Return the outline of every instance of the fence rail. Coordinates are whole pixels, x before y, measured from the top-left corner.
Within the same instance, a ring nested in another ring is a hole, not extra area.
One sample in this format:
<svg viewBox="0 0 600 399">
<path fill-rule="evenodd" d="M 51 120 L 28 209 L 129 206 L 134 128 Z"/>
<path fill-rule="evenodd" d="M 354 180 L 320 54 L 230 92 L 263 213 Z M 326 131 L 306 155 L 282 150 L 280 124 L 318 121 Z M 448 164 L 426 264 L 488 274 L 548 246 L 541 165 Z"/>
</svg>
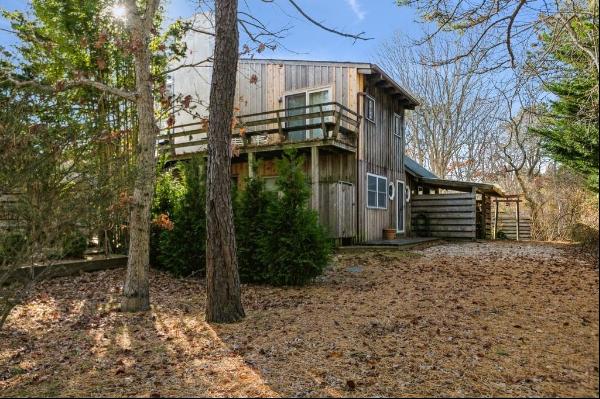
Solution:
<svg viewBox="0 0 600 399">
<path fill-rule="evenodd" d="M 237 116 L 235 125 L 232 131 L 232 142 L 234 146 L 241 148 L 256 147 L 322 140 L 338 142 L 351 147 L 356 147 L 356 139 L 362 116 L 336 102 L 323 103 L 243 115 Z M 168 152 L 172 155 L 206 151 L 207 141 L 207 122 L 195 122 L 170 127 L 162 129 L 157 141 L 160 153 Z"/>
</svg>

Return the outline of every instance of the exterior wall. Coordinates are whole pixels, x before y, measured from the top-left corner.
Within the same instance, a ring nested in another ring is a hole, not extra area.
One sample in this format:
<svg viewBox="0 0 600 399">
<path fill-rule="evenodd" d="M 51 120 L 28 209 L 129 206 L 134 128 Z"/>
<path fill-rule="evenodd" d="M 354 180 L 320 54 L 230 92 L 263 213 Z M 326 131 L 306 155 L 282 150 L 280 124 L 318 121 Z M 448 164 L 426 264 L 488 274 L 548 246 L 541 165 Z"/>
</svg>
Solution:
<svg viewBox="0 0 600 399">
<path fill-rule="evenodd" d="M 290 61 L 256 60 L 240 60 L 238 67 L 238 76 L 236 90 L 236 105 L 239 109 L 239 114 L 248 114 L 285 108 L 284 95 L 304 90 L 325 87 L 331 87 L 332 91 L 331 101 L 339 103 L 352 110 L 356 110 L 358 83 L 358 75 L 357 71 L 359 64 L 329 63 L 325 62 Z M 253 76 L 257 77 L 255 83 L 251 83 Z"/>
<path fill-rule="evenodd" d="M 363 118 L 359 143 L 359 169 L 357 185 L 358 201 L 359 234 L 358 239 L 362 241 L 380 239 L 384 228 L 396 228 L 398 192 L 396 192 L 393 200 L 387 199 L 387 209 L 375 209 L 367 208 L 367 173 L 387 177 L 388 185 L 399 180 L 405 182 L 404 159 L 404 138 L 394 135 L 392 129 L 393 118 L 395 113 L 401 115 L 404 121 L 404 109 L 385 90 L 370 83 L 367 78 L 362 77 L 365 92 L 375 99 L 375 119 L 374 123 Z M 406 236 L 409 229 L 405 219 L 405 232 L 400 236 Z M 360 113 L 364 115 L 362 108 Z M 363 98 L 361 105 L 365 102 Z"/>
<path fill-rule="evenodd" d="M 178 69 L 170 73 L 167 80 L 167 87 L 173 96 L 183 98 L 189 95 L 192 99 L 192 104 L 197 107 L 193 110 L 200 117 L 207 118 L 212 74 L 212 62 L 207 62 L 198 67 Z M 184 38 L 187 46 L 187 55 L 169 67 L 173 69 L 181 65 L 187 65 L 199 63 L 212 56 L 214 49 L 214 37 L 189 31 Z M 190 19 L 196 28 L 210 32 L 214 30 L 214 22 L 211 14 L 207 15 L 200 13 Z M 181 111 L 174 113 L 175 124 L 180 125 L 199 122 L 187 112 Z M 191 146 L 186 148 L 181 148 L 176 150 L 177 155 L 196 152 L 202 150 L 200 146 Z M 182 144 L 189 141 L 189 137 L 178 137 L 173 139 L 175 144 Z M 193 134 L 194 140 L 205 137 L 205 134 Z"/>
<path fill-rule="evenodd" d="M 411 237 L 415 235 L 412 229 L 412 204 L 413 200 L 418 194 L 418 183 L 413 175 L 409 174 L 405 169 L 406 182 L 408 189 L 410 192 L 410 200 L 407 204 L 406 208 L 406 236 Z"/>
<path fill-rule="evenodd" d="M 256 113 L 285 108 L 285 96 L 312 89 L 331 88 L 331 102 L 337 102 L 356 112 L 359 87 L 359 75 L 357 69 L 365 65 L 329 62 L 285 61 L 261 60 L 240 60 L 236 90 L 236 106 L 240 115 Z M 356 154 L 349 152 L 334 152 L 319 147 L 319 204 L 318 209 L 321 221 L 330 231 L 334 237 L 347 236 L 352 225 L 352 236 L 356 231 Z M 262 159 L 261 166 L 257 172 L 259 176 L 277 176 L 275 161 L 263 158 L 268 155 L 256 151 L 255 158 Z M 242 177 L 238 179 L 238 185 L 242 188 L 244 178 L 248 176 L 248 165 L 244 158 L 232 165 L 232 173 Z M 310 181 L 311 152 L 304 152 L 305 160 L 305 171 Z M 345 196 L 342 201 L 338 196 Z M 362 114 L 362 110 L 357 111 Z"/>
<path fill-rule="evenodd" d="M 352 237 L 356 234 L 356 203 L 355 199 L 356 193 L 355 183 L 356 177 L 356 163 L 354 154 L 319 150 L 319 205 L 318 210 L 321 223 L 328 228 L 333 238 Z M 269 158 L 265 158 L 263 153 L 255 153 L 255 159 L 260 160 L 256 175 L 263 177 L 274 177 L 278 175 L 275 159 L 271 153 Z M 237 181 L 237 189 L 243 189 L 249 170 L 247 158 L 234 158 L 232 164 L 232 175 Z M 311 170 L 311 158 L 310 151 L 306 151 L 301 154 L 305 156 L 304 171 L 310 183 Z"/>
<path fill-rule="evenodd" d="M 193 104 L 198 106 L 194 111 L 204 117 L 208 117 L 208 109 L 212 71 L 212 62 L 207 62 L 196 68 L 183 68 L 176 70 L 169 74 L 168 84 L 173 95 L 184 97 L 191 94 L 193 100 Z M 188 32 L 184 39 L 187 46 L 187 55 L 170 67 L 175 68 L 181 65 L 188 65 L 201 62 L 212 56 L 214 49 L 214 37 L 208 35 L 192 32 Z M 192 22 L 196 28 L 207 31 L 213 31 L 214 22 L 211 14 L 207 15 L 200 13 L 188 21 Z M 191 123 L 196 121 L 188 112 L 179 112 L 175 114 L 176 125 Z"/>
<path fill-rule="evenodd" d="M 453 193 L 451 194 L 430 194 L 413 196 L 411 200 L 413 234 L 418 235 L 445 238 L 457 238 L 476 239 L 476 193 Z"/>
<path fill-rule="evenodd" d="M 398 192 L 393 200 L 387 199 L 387 209 L 367 209 L 367 173 L 383 176 L 396 187 L 397 180 L 405 182 L 404 163 L 404 137 L 398 137 L 393 134 L 392 126 L 394 114 L 399 114 L 404 120 L 404 110 L 397 99 L 393 97 L 384 89 L 373 84 L 366 75 L 359 73 L 359 69 L 369 68 L 370 64 L 325 62 L 270 60 L 239 60 L 236 90 L 236 113 L 242 115 L 284 109 L 286 95 L 319 88 L 331 88 L 331 102 L 336 102 L 364 116 L 364 98 L 360 92 L 365 92 L 375 98 L 375 123 L 368 121 L 363 117 L 359 133 L 357 152 L 332 152 L 319 147 L 319 210 L 322 221 L 328 220 L 333 223 L 329 214 L 338 211 L 331 196 L 340 190 L 347 194 L 346 186 L 340 187 L 341 182 L 350 183 L 353 187 L 352 216 L 344 210 L 344 214 L 350 216 L 355 227 L 357 241 L 380 239 L 384 228 L 396 228 Z M 232 172 L 241 187 L 248 172 L 247 159 L 243 156 L 233 160 Z M 275 176 L 276 172 L 272 161 L 265 160 L 258 173 L 263 176 Z M 409 235 L 410 205 L 405 203 L 405 232 L 400 235 Z M 176 91 L 182 82 L 190 88 L 196 87 L 182 77 L 174 77 Z M 310 176 L 310 154 L 306 154 L 305 172 Z M 194 84 L 206 85 L 202 90 L 208 93 L 208 82 Z M 259 159 L 268 155 L 257 152 L 254 156 Z M 181 89 L 177 94 L 190 94 Z M 177 119 L 176 123 L 185 123 L 185 120 Z M 187 136 L 179 140 L 190 140 Z M 207 73 L 210 78 L 210 68 Z"/>
</svg>

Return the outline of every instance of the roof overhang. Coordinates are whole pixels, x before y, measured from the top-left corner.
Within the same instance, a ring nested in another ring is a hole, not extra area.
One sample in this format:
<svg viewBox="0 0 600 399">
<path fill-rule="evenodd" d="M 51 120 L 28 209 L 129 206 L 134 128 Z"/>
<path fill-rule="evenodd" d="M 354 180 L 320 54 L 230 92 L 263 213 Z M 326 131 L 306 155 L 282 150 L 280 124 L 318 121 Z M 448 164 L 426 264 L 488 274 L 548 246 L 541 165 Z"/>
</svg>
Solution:
<svg viewBox="0 0 600 399">
<path fill-rule="evenodd" d="M 441 179 L 425 178 L 418 178 L 418 181 L 433 187 L 437 188 L 460 191 L 472 191 L 474 190 L 479 193 L 497 197 L 505 197 L 505 194 L 501 187 L 495 184 L 463 181 L 458 181 Z"/>
<path fill-rule="evenodd" d="M 378 66 L 374 64 L 369 64 L 369 67 L 365 68 L 358 68 L 358 74 L 369 75 L 369 78 L 374 80 L 376 85 L 388 90 L 392 96 L 396 96 L 403 106 L 408 109 L 413 109 L 420 105 L 419 101 L 409 92 L 397 83 Z"/>
</svg>

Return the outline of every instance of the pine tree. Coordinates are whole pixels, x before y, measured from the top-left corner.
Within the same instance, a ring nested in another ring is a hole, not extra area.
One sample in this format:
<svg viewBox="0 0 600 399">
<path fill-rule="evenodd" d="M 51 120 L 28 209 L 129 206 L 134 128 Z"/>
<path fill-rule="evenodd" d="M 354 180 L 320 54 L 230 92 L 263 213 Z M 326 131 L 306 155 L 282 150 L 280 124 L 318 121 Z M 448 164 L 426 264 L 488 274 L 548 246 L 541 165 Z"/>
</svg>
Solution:
<svg viewBox="0 0 600 399">
<path fill-rule="evenodd" d="M 278 178 L 276 184 L 279 191 L 279 198 L 268 209 L 265 222 L 269 227 L 269 234 L 260 236 L 260 258 L 267 269 L 268 277 L 268 282 L 274 285 L 303 285 L 322 273 L 330 259 L 332 251 L 332 243 L 325 230 L 319 223 L 318 214 L 309 207 L 310 191 L 303 168 L 304 158 L 297 155 L 295 151 L 289 151 L 277 162 Z"/>
<path fill-rule="evenodd" d="M 246 180 L 245 190 L 238 193 L 236 201 L 235 214 L 235 220 L 238 249 L 238 260 L 240 277 L 241 281 L 248 283 L 263 283 L 268 281 L 268 265 L 263 262 L 260 256 L 260 247 L 262 238 L 270 236 L 268 210 L 274 205 L 275 197 L 274 193 L 266 190 L 264 180 L 259 177 L 253 177 Z"/>
<path fill-rule="evenodd" d="M 158 259 L 160 266 L 175 275 L 182 276 L 198 275 L 204 278 L 205 266 L 206 224 L 205 206 L 206 188 L 206 177 L 202 160 L 198 157 L 193 157 L 188 163 L 183 166 L 184 192 L 174 206 L 172 218 L 172 227 L 165 229 L 161 232 L 160 239 Z"/>
<path fill-rule="evenodd" d="M 571 40 L 564 40 L 557 45 L 552 39 L 556 35 L 549 35 L 545 38 L 546 45 L 557 62 L 559 72 L 556 77 L 546 84 L 546 89 L 556 97 L 542 116 L 540 126 L 533 130 L 545 138 L 543 145 L 550 155 L 556 160 L 584 176 L 588 185 L 593 191 L 598 192 L 598 170 L 599 166 L 598 127 L 599 100 L 598 93 L 598 77 L 595 67 L 590 64 L 580 48 L 572 44 Z M 573 31 L 580 36 L 581 43 L 585 44 L 589 37 L 595 37 L 595 42 L 598 43 L 598 28 L 593 22 L 572 24 Z"/>
</svg>

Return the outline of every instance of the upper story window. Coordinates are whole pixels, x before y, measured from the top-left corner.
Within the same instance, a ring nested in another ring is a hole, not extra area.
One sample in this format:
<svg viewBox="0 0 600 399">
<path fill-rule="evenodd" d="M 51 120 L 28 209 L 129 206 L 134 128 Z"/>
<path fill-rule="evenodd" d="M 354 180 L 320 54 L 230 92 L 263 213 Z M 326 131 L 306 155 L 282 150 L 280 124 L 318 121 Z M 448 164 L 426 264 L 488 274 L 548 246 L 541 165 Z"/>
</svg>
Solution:
<svg viewBox="0 0 600 399">
<path fill-rule="evenodd" d="M 369 96 L 365 96 L 365 102 L 364 106 L 365 106 L 364 114 L 366 119 L 372 122 L 375 122 L 375 100 L 374 98 Z"/>
<path fill-rule="evenodd" d="M 402 127 L 403 129 L 402 122 L 402 116 L 398 114 L 394 113 L 393 120 L 393 134 L 401 138 L 402 136 Z"/>
<path fill-rule="evenodd" d="M 388 196 L 387 187 L 387 178 L 385 177 L 371 174 L 367 174 L 367 207 L 370 208 L 383 209 L 387 209 L 387 200 Z"/>
</svg>

